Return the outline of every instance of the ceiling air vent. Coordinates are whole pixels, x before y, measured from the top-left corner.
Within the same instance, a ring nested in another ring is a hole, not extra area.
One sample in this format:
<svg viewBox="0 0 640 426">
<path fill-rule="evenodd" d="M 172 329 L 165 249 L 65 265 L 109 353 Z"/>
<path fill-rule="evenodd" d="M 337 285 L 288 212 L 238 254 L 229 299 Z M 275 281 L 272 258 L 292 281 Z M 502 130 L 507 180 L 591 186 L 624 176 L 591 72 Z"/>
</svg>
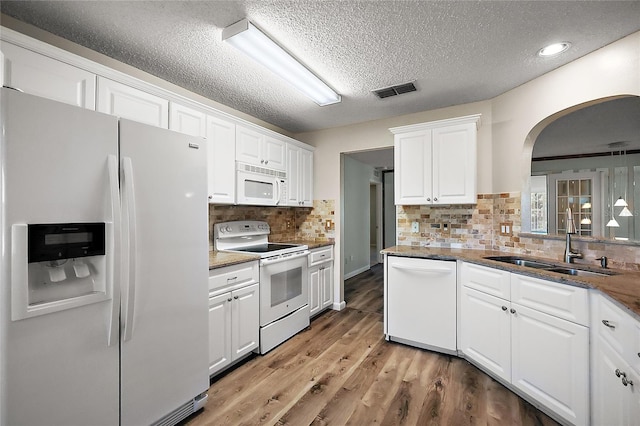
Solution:
<svg viewBox="0 0 640 426">
<path fill-rule="evenodd" d="M 417 90 L 413 82 L 409 82 L 404 84 L 392 86 L 375 90 L 372 91 L 381 99 L 402 94 L 416 91 Z"/>
</svg>

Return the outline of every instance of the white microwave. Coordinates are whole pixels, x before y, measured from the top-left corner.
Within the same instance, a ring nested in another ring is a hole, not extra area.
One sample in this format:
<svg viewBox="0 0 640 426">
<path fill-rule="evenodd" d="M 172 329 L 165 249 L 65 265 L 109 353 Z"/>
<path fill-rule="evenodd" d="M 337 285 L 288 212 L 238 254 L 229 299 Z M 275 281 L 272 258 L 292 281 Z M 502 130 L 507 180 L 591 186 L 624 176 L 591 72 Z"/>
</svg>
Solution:
<svg viewBox="0 0 640 426">
<path fill-rule="evenodd" d="M 286 205 L 287 197 L 287 185 L 286 172 L 237 162 L 236 165 L 237 199 L 237 204 L 246 205 L 281 206 Z"/>
</svg>

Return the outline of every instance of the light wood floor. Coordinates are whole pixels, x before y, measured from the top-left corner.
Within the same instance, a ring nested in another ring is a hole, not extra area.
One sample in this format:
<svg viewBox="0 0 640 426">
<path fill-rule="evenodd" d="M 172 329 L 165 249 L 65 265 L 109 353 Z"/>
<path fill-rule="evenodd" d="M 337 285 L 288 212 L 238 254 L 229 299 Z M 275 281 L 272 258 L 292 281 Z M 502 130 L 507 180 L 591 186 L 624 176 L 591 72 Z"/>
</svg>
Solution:
<svg viewBox="0 0 640 426">
<path fill-rule="evenodd" d="M 383 291 L 382 264 L 345 282 L 346 309 L 342 311 L 329 311 L 312 320 L 310 327 L 265 355 L 254 357 L 211 383 L 207 407 L 184 422 L 189 426 L 212 425 L 373 425 L 557 425 L 552 420 L 464 360 L 385 341 L 382 333 Z"/>
</svg>

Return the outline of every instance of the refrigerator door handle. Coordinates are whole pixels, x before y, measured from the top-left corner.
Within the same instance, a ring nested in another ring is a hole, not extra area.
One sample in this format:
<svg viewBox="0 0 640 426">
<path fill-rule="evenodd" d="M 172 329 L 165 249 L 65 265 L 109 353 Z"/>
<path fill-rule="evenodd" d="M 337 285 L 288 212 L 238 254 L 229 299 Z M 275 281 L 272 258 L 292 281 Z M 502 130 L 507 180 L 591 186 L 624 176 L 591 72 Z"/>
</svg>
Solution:
<svg viewBox="0 0 640 426">
<path fill-rule="evenodd" d="M 118 345 L 119 335 L 120 286 L 116 284 L 116 278 L 120 279 L 120 270 L 122 261 L 120 248 L 121 242 L 121 224 L 120 201 L 118 181 L 118 161 L 116 155 L 109 155 L 107 163 L 109 183 L 110 207 L 110 213 L 112 224 L 109 228 L 108 240 L 111 266 L 107 269 L 110 271 L 108 286 L 111 292 L 111 308 L 109 321 L 108 338 L 108 346 Z"/>
<path fill-rule="evenodd" d="M 124 255 L 129 258 L 124 261 L 125 267 L 122 275 L 126 288 L 124 302 L 124 334 L 123 341 L 127 341 L 131 339 L 133 332 L 135 310 L 137 250 L 136 243 L 136 219 L 135 196 L 135 188 L 133 178 L 133 170 L 131 158 L 123 157 L 123 212 L 126 218 L 127 224 L 127 229 L 128 249 Z"/>
</svg>

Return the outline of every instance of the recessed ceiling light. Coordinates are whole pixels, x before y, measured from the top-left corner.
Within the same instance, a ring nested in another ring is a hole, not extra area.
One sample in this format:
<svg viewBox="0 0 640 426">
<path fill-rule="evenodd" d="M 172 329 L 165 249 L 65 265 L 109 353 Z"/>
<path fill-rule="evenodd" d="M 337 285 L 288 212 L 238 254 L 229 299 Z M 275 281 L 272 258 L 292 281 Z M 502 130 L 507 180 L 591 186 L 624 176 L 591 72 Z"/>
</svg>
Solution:
<svg viewBox="0 0 640 426">
<path fill-rule="evenodd" d="M 559 42 L 561 43 L 556 43 L 546 46 L 539 50 L 538 55 L 542 57 L 546 57 L 553 56 L 557 55 L 569 49 L 572 43 L 566 42 Z"/>
</svg>

